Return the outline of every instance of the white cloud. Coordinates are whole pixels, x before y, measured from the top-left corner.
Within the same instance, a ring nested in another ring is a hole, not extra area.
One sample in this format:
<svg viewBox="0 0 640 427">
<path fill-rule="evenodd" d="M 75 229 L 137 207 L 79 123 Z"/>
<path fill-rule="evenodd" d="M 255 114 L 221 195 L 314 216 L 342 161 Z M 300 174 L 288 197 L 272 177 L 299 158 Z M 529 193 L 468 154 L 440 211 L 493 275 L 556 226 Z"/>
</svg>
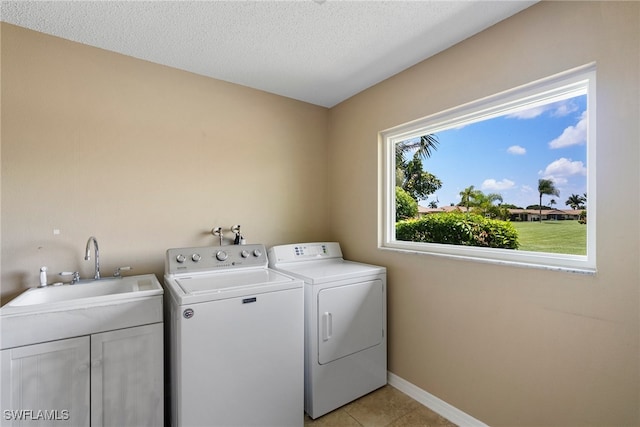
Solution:
<svg viewBox="0 0 640 427">
<path fill-rule="evenodd" d="M 551 114 L 555 117 L 563 117 L 568 115 L 578 110 L 578 107 L 575 102 L 562 101 L 558 103 L 554 104 L 554 110 Z"/>
<path fill-rule="evenodd" d="M 523 110 L 517 111 L 513 113 L 507 115 L 506 117 L 510 118 L 525 119 L 531 119 L 539 116 L 548 110 L 548 106 L 541 106 Z"/>
<path fill-rule="evenodd" d="M 533 193 L 534 191 L 532 187 L 528 185 L 522 185 L 521 188 L 521 192 L 526 193 Z"/>
<path fill-rule="evenodd" d="M 582 161 L 573 161 L 570 159 L 564 158 L 560 158 L 547 165 L 544 171 L 540 171 L 539 174 L 544 178 L 553 180 L 554 184 L 561 185 L 568 182 L 567 178 L 576 175 L 586 175 L 587 170 Z"/>
<path fill-rule="evenodd" d="M 515 183 L 508 179 L 504 179 L 500 181 L 496 181 L 495 179 L 485 179 L 481 186 L 482 191 L 483 190 L 498 191 L 502 191 L 510 189 L 514 187 Z"/>
<path fill-rule="evenodd" d="M 552 117 L 562 117 L 577 111 L 578 107 L 571 99 L 548 104 L 542 105 L 517 111 L 507 115 L 508 118 L 525 119 L 532 119 L 537 117 L 548 111 Z"/>
<path fill-rule="evenodd" d="M 526 154 L 526 150 L 525 148 L 518 145 L 513 145 L 515 146 L 510 146 L 507 150 L 508 153 L 516 155 L 522 155 Z"/>
<path fill-rule="evenodd" d="M 566 177 L 562 176 L 555 176 L 551 175 L 546 177 L 546 179 L 548 179 L 552 180 L 554 184 L 558 189 L 568 183 L 568 179 Z"/>
<path fill-rule="evenodd" d="M 578 123 L 574 126 L 570 126 L 564 129 L 563 133 L 560 136 L 549 142 L 549 147 L 552 149 L 556 149 L 570 146 L 583 144 L 586 142 L 587 126 L 587 112 L 584 111 Z"/>
</svg>

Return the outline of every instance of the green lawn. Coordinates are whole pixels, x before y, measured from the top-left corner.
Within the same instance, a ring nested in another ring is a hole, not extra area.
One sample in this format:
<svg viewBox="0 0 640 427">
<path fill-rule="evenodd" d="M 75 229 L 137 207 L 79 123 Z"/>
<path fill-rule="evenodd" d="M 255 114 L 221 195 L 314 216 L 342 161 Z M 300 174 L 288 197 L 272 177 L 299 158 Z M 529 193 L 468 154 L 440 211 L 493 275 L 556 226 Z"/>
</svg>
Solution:
<svg viewBox="0 0 640 427">
<path fill-rule="evenodd" d="M 519 250 L 541 252 L 560 253 L 580 255 L 586 255 L 586 243 L 587 225 L 578 223 L 576 220 L 564 220 L 562 221 L 524 222 L 511 222 L 518 232 Z"/>
</svg>

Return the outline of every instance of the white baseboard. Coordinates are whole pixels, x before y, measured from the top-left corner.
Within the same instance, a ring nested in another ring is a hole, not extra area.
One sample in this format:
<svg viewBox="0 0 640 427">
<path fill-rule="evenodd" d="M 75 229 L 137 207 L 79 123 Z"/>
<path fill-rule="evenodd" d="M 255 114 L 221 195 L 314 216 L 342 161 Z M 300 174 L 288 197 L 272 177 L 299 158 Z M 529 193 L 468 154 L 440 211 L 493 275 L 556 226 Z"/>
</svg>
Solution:
<svg viewBox="0 0 640 427">
<path fill-rule="evenodd" d="M 388 384 L 401 391 L 443 417 L 455 424 L 461 427 L 489 427 L 489 426 L 458 409 L 433 395 L 392 373 L 388 371 Z"/>
</svg>

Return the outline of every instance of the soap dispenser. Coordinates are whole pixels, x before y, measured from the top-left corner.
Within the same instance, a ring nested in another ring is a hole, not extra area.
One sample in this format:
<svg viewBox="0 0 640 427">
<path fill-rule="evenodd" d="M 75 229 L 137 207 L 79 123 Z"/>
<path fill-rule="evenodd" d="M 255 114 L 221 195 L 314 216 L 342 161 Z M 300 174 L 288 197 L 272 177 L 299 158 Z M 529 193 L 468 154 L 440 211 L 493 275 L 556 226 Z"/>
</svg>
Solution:
<svg viewBox="0 0 640 427">
<path fill-rule="evenodd" d="M 42 266 L 40 269 L 40 273 L 39 277 L 40 287 L 43 287 L 47 286 L 47 268 L 46 266 Z"/>
</svg>

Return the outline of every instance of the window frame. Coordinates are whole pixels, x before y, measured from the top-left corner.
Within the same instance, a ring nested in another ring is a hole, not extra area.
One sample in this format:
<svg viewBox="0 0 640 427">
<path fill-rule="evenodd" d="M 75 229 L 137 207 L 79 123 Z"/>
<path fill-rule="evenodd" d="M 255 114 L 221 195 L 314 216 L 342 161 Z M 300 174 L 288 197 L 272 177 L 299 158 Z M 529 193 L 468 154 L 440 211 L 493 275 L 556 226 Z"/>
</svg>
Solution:
<svg viewBox="0 0 640 427">
<path fill-rule="evenodd" d="M 596 274 L 596 206 L 596 64 L 592 63 L 545 78 L 403 124 L 378 132 L 379 164 L 378 249 L 424 254 L 493 263 L 514 265 L 589 274 Z M 578 95 L 587 93 L 587 110 L 588 118 L 586 152 L 588 210 L 586 255 L 576 255 L 451 245 L 443 244 L 400 241 L 395 239 L 395 143 L 427 134 L 432 134 L 454 127 L 481 121 Z"/>
</svg>

